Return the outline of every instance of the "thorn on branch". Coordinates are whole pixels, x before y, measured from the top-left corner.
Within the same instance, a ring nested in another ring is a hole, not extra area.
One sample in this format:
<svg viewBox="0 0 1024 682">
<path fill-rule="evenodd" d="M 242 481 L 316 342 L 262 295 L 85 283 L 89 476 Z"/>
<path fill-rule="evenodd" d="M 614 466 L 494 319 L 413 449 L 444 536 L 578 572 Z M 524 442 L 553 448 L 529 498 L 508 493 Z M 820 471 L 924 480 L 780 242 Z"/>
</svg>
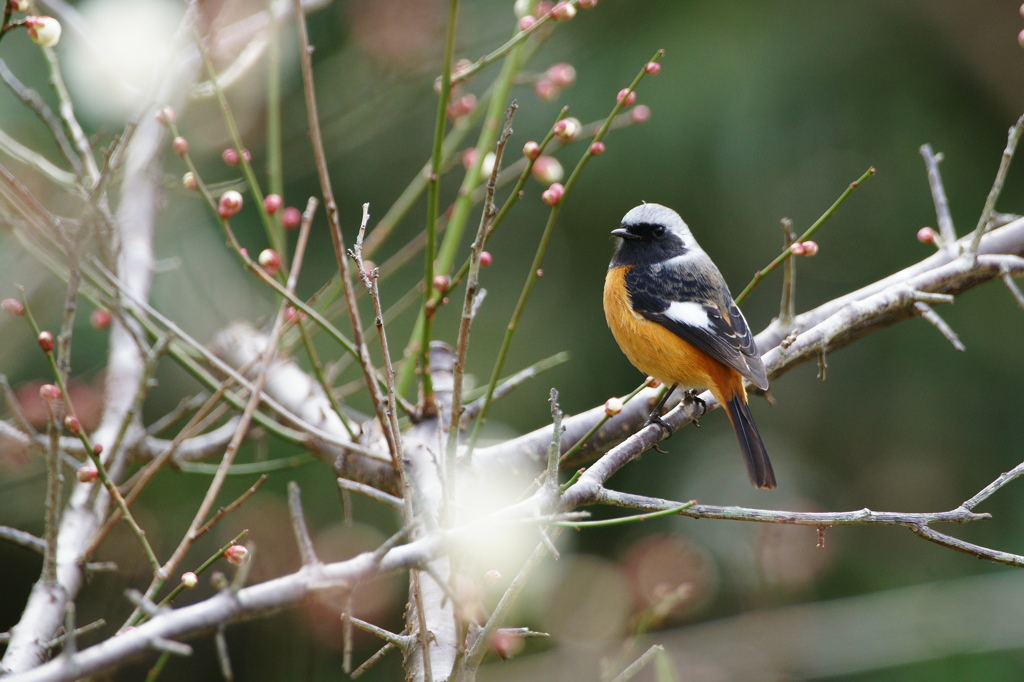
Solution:
<svg viewBox="0 0 1024 682">
<path fill-rule="evenodd" d="M 920 148 L 920 152 L 925 161 L 930 186 L 936 213 L 941 239 L 940 247 L 953 244 L 956 239 L 956 233 L 943 183 L 938 166 L 943 159 L 943 153 L 933 153 L 930 144 L 925 144 Z"/>
<path fill-rule="evenodd" d="M 914 304 L 914 310 L 916 314 L 935 326 L 952 345 L 957 350 L 962 352 L 966 350 L 958 336 L 946 322 L 926 303 L 919 301 Z"/>
<path fill-rule="evenodd" d="M 981 238 L 991 225 L 996 202 L 1003 188 L 1009 167 L 1024 128 L 1024 115 L 1023 114 L 1008 131 L 1007 143 L 1004 149 L 994 182 L 987 198 L 969 247 L 967 253 L 973 262 L 976 258 Z"/>
<path fill-rule="evenodd" d="M 288 496 L 289 508 L 293 529 L 300 552 L 303 566 L 318 565 L 320 561 L 316 553 L 305 519 L 301 501 L 301 491 L 296 481 L 290 481 L 288 485 Z"/>
<path fill-rule="evenodd" d="M 1024 294 L 1017 286 L 1009 270 L 1005 265 L 1001 269 L 1001 276 L 1002 280 L 1020 307 L 1024 310 Z"/>
</svg>

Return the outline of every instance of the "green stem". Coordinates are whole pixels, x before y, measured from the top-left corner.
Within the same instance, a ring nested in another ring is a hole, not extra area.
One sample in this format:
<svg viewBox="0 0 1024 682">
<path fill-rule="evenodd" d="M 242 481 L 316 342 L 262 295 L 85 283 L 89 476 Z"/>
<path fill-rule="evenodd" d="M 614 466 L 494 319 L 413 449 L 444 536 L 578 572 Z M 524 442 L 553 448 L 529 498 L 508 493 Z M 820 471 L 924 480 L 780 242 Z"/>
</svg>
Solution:
<svg viewBox="0 0 1024 682">
<path fill-rule="evenodd" d="M 263 194 L 251 165 L 245 157 L 245 148 L 234 116 L 225 94 L 219 83 L 215 69 L 204 46 L 202 38 L 197 33 L 195 39 L 223 115 L 224 120 L 239 158 L 239 163 L 249 191 L 261 218 L 270 245 L 281 257 L 282 264 L 279 277 L 287 277 L 287 244 L 284 238 L 283 227 L 266 212 Z"/>
<path fill-rule="evenodd" d="M 272 20 L 268 22 L 269 39 L 267 57 L 267 99 L 266 122 L 266 172 L 268 180 L 268 187 L 271 193 L 283 196 L 282 139 L 281 132 L 281 103 L 280 99 L 281 85 L 280 63 L 281 61 L 280 34 L 278 23 Z M 273 2 L 268 0 L 267 5 L 268 17 L 272 11 Z"/>
<path fill-rule="evenodd" d="M 472 206 L 472 192 L 481 183 L 482 167 L 485 151 L 492 149 L 495 145 L 511 88 L 520 63 L 521 43 L 510 52 L 496 81 L 476 146 L 479 151 L 476 161 L 466 172 L 443 239 L 434 262 L 433 272 L 448 274 L 452 268 Z M 415 349 L 421 360 L 429 350 L 424 340 L 430 338 L 428 309 L 426 307 L 419 313 L 407 351 Z M 415 363 L 405 361 L 399 370 L 396 385 L 397 393 L 406 394 L 414 377 Z M 432 277 L 424 283 L 426 292 L 433 294 Z"/>
<path fill-rule="evenodd" d="M 661 517 L 674 515 L 695 505 L 697 501 L 691 501 L 682 505 L 668 509 L 623 517 L 619 517 L 612 519 L 593 521 L 555 521 L 550 524 L 557 527 L 578 529 L 588 527 L 600 527 L 615 526 L 630 523 L 646 521 L 652 519 Z"/>
<path fill-rule="evenodd" d="M 429 369 L 429 348 L 432 331 L 433 315 L 429 313 L 437 245 L 437 221 L 439 201 L 442 154 L 451 89 L 451 76 L 456 31 L 459 0 L 450 0 L 442 67 L 441 88 L 437 109 L 430 170 L 427 188 L 427 201 L 426 238 L 424 264 L 423 310 L 428 312 L 426 324 L 422 325 L 421 333 L 419 360 L 423 390 L 423 412 L 430 414 L 434 412 L 432 379 Z"/>
<path fill-rule="evenodd" d="M 808 240 L 834 213 L 850 194 L 866 180 L 875 174 L 875 167 L 870 167 L 856 181 L 852 182 L 840 196 L 794 243 L 798 243 Z M 767 266 L 757 272 L 753 278 L 735 299 L 736 304 L 740 304 L 761 282 L 764 278 L 788 258 L 792 252 L 792 247 L 788 247 L 781 253 Z"/>
</svg>

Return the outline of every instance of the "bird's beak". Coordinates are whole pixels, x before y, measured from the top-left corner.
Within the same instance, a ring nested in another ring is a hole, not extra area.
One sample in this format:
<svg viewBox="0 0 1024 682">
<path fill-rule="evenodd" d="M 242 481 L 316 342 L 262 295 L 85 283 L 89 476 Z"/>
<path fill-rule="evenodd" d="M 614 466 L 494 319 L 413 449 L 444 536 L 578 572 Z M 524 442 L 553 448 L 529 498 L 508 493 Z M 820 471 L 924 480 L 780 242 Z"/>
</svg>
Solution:
<svg viewBox="0 0 1024 682">
<path fill-rule="evenodd" d="M 637 235 L 634 234 L 625 228 L 620 228 L 612 231 L 611 234 L 617 237 L 625 239 L 636 239 Z"/>
</svg>

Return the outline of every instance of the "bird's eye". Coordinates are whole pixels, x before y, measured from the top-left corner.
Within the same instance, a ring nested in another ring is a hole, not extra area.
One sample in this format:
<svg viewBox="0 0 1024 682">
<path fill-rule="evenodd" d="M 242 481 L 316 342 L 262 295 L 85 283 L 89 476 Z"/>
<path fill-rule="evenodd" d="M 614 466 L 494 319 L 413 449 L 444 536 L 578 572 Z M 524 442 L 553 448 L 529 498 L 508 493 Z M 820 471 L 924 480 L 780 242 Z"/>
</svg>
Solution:
<svg viewBox="0 0 1024 682">
<path fill-rule="evenodd" d="M 655 238 L 661 238 L 665 236 L 667 230 L 665 226 L 661 225 L 658 225 L 653 228 L 652 233 Z"/>
</svg>

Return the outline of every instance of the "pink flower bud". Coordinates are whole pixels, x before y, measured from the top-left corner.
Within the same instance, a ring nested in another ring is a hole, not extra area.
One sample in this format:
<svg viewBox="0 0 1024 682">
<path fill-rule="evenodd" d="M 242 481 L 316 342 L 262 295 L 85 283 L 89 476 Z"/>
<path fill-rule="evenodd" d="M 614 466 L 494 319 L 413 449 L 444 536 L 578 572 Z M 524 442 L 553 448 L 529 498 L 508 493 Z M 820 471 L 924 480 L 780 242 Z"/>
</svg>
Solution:
<svg viewBox="0 0 1024 682">
<path fill-rule="evenodd" d="M 51 403 L 62 401 L 62 391 L 56 384 L 43 384 L 39 390 L 39 396 L 44 402 Z"/>
<path fill-rule="evenodd" d="M 301 224 L 302 218 L 302 213 L 298 208 L 292 207 L 288 207 L 283 210 L 281 218 L 282 226 L 287 230 L 292 230 L 296 228 Z"/>
<path fill-rule="evenodd" d="M 195 588 L 198 583 L 198 576 L 193 572 L 189 571 L 182 574 L 180 579 L 181 583 L 185 588 L 190 589 Z"/>
<path fill-rule="evenodd" d="M 480 267 L 490 267 L 493 262 L 493 257 L 491 253 L 487 251 L 483 251 L 480 255 Z"/>
<path fill-rule="evenodd" d="M 73 435 L 79 435 L 83 429 L 80 421 L 75 415 L 67 415 L 64 420 L 64 426 L 69 433 Z"/>
<path fill-rule="evenodd" d="M 52 352 L 55 346 L 55 340 L 53 334 L 48 331 L 41 331 L 38 335 L 37 340 L 38 344 L 43 351 L 47 353 Z"/>
<path fill-rule="evenodd" d="M 307 319 L 305 311 L 298 310 L 293 306 L 288 306 L 285 311 L 286 320 L 291 323 L 295 323 L 299 321 L 303 321 Z"/>
<path fill-rule="evenodd" d="M 636 99 L 636 93 L 628 88 L 626 88 L 619 91 L 616 96 L 616 101 L 622 103 L 622 107 L 628 107 L 635 103 Z"/>
<path fill-rule="evenodd" d="M 1023 48 L 1024 46 L 1024 30 L 1022 30 L 1018 35 L 1018 42 Z M 1022 15 L 1024 15 L 1024 9 L 1022 9 Z M 1022 5 L 1022 8 L 1024 8 L 1024 5 Z"/>
<path fill-rule="evenodd" d="M 28 0 L 8 0 L 8 3 L 12 11 L 17 12 L 27 12 L 29 8 Z"/>
<path fill-rule="evenodd" d="M 172 148 L 175 154 L 179 156 L 185 156 L 189 150 L 189 144 L 186 138 L 177 135 L 172 142 Z"/>
<path fill-rule="evenodd" d="M 578 119 L 570 117 L 559 120 L 554 124 L 553 129 L 554 134 L 566 142 L 576 139 L 582 130 L 582 125 Z"/>
<path fill-rule="evenodd" d="M 526 15 L 519 19 L 518 26 L 519 31 L 526 31 L 530 29 L 536 22 L 536 18 L 531 15 Z"/>
<path fill-rule="evenodd" d="M 539 156 L 541 149 L 539 143 L 532 140 L 524 144 L 523 151 L 523 156 L 531 160 L 535 159 Z"/>
<path fill-rule="evenodd" d="M 524 644 L 523 638 L 515 632 L 507 629 L 496 629 L 490 637 L 490 642 L 491 647 L 503 660 L 507 660 L 515 655 L 523 648 Z"/>
<path fill-rule="evenodd" d="M 619 414 L 623 408 L 623 403 L 621 399 L 616 397 L 612 397 L 607 400 L 604 405 L 606 416 L 610 418 Z"/>
<path fill-rule="evenodd" d="M 496 569 L 490 569 L 484 574 L 483 578 L 483 582 L 485 586 L 492 586 L 496 584 L 501 578 L 501 573 Z"/>
<path fill-rule="evenodd" d="M 548 189 L 543 192 L 541 196 L 543 202 L 549 206 L 554 206 L 560 203 L 565 193 L 564 186 L 560 183 L 551 183 Z"/>
<path fill-rule="evenodd" d="M 264 199 L 264 208 L 269 215 L 275 215 L 283 206 L 283 199 L 280 195 L 271 193 L 265 196 Z"/>
<path fill-rule="evenodd" d="M 9 298 L 7 299 L 3 299 L 0 303 L 0 309 L 6 314 L 10 316 L 22 316 L 25 312 L 24 306 L 19 300 Z"/>
<path fill-rule="evenodd" d="M 472 147 L 465 150 L 462 154 L 461 158 L 462 164 L 467 170 L 474 166 L 477 159 L 477 151 L 475 147 Z"/>
<path fill-rule="evenodd" d="M 653 388 L 657 388 L 662 385 L 660 380 L 656 379 L 651 376 L 647 376 L 647 383 L 648 387 Z"/>
<path fill-rule="evenodd" d="M 637 105 L 630 113 L 631 122 L 639 124 L 645 123 L 650 119 L 651 113 L 651 109 L 646 105 Z"/>
<path fill-rule="evenodd" d="M 279 254 L 273 249 L 265 249 L 259 254 L 258 261 L 266 273 L 272 277 L 276 275 L 280 271 L 281 265 L 281 259 Z"/>
<path fill-rule="evenodd" d="M 539 2 L 537 2 L 534 14 L 537 16 L 545 16 L 551 12 L 554 3 L 549 0 L 542 0 Z"/>
<path fill-rule="evenodd" d="M 476 106 L 477 100 L 476 95 L 469 93 L 450 101 L 447 111 L 449 119 L 455 120 L 465 116 L 472 112 Z"/>
<path fill-rule="evenodd" d="M 557 85 L 547 78 L 542 78 L 534 84 L 534 91 L 538 98 L 543 101 L 550 102 L 555 100 L 558 96 L 560 91 Z"/>
<path fill-rule="evenodd" d="M 559 88 L 567 88 L 573 85 L 577 76 L 575 68 L 570 63 L 560 62 L 549 67 L 546 72 L 546 77 Z"/>
<path fill-rule="evenodd" d="M 551 16 L 555 21 L 564 22 L 573 19 L 576 15 L 577 11 L 574 5 L 567 2 L 558 2 L 551 10 Z"/>
<path fill-rule="evenodd" d="M 790 246 L 790 251 L 793 256 L 803 256 L 805 252 L 803 243 L 797 242 Z"/>
<path fill-rule="evenodd" d="M 30 16 L 25 18 L 25 25 L 32 40 L 43 47 L 52 47 L 58 43 L 61 36 L 62 28 L 59 22 L 52 17 L 46 16 Z"/>
<path fill-rule="evenodd" d="M 182 179 L 182 184 L 185 189 L 191 191 L 195 191 L 198 187 L 198 183 L 193 172 L 189 171 L 184 173 Z"/>
<path fill-rule="evenodd" d="M 112 316 L 109 310 L 100 308 L 93 311 L 90 317 L 90 321 L 93 327 L 98 330 L 105 330 L 110 327 L 112 320 Z"/>
<path fill-rule="evenodd" d="M 931 244 L 935 242 L 939 234 L 932 228 L 926 226 L 921 228 L 917 233 L 917 237 L 918 241 L 924 244 Z"/>
<path fill-rule="evenodd" d="M 662 67 L 660 63 L 656 62 L 650 62 L 645 65 L 644 70 L 647 74 L 653 76 L 659 74 Z"/>
<path fill-rule="evenodd" d="M 598 0 L 580 0 L 577 4 L 578 7 L 584 9 L 592 9 L 596 7 L 598 3 Z"/>
<path fill-rule="evenodd" d="M 448 275 L 437 275 L 433 278 L 432 285 L 435 290 L 442 293 L 446 291 L 449 287 L 450 281 Z"/>
<path fill-rule="evenodd" d="M 104 449 L 102 444 L 98 443 L 96 443 L 93 447 L 93 453 L 97 456 L 101 455 L 102 454 Z"/>
<path fill-rule="evenodd" d="M 234 190 L 228 190 L 221 195 L 218 205 L 218 212 L 221 218 L 227 219 L 235 215 L 241 210 L 243 203 L 243 199 L 240 193 Z"/>
<path fill-rule="evenodd" d="M 240 565 L 248 554 L 247 548 L 243 545 L 234 544 L 232 545 L 224 551 L 224 557 L 231 565 Z"/>
<path fill-rule="evenodd" d="M 98 479 L 99 475 L 98 469 L 92 465 L 83 465 L 77 469 L 76 476 L 79 481 L 83 483 L 91 483 Z"/>
<path fill-rule="evenodd" d="M 156 111 L 155 118 L 157 122 L 164 126 L 168 126 L 171 124 L 176 122 L 176 114 L 174 109 L 169 106 L 165 106 Z"/>
<path fill-rule="evenodd" d="M 805 257 L 811 257 L 817 254 L 819 247 L 817 243 L 813 241 L 806 241 L 802 243 Z"/>
<path fill-rule="evenodd" d="M 544 270 L 542 269 L 536 269 L 535 274 L 538 279 L 543 277 L 544 275 Z"/>
<path fill-rule="evenodd" d="M 237 166 L 240 162 L 241 156 L 237 150 L 233 148 L 225 148 L 222 153 L 222 161 L 229 166 Z"/>
<path fill-rule="evenodd" d="M 606 148 L 604 143 L 600 141 L 595 141 L 597 142 L 592 143 L 589 150 L 590 154 L 595 156 L 604 153 Z"/>
<path fill-rule="evenodd" d="M 561 181 L 564 176 L 564 170 L 561 164 L 555 157 L 547 156 L 542 156 L 537 158 L 531 170 L 531 174 L 535 179 L 544 184 L 548 184 Z"/>
</svg>

